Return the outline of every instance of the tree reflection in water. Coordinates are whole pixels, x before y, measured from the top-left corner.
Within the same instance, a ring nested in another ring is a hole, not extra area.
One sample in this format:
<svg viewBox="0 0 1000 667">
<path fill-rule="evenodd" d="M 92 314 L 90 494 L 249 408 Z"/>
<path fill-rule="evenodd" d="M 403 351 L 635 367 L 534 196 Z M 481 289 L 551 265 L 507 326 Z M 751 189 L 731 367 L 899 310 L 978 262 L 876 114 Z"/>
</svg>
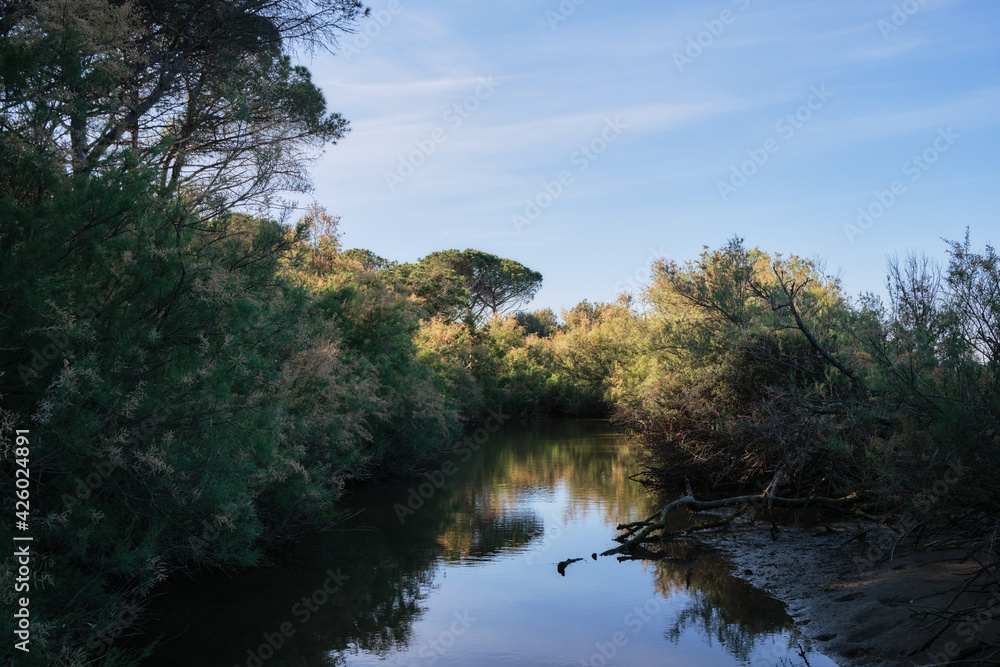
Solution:
<svg viewBox="0 0 1000 667">
<path fill-rule="evenodd" d="M 612 636 L 616 621 L 588 627 L 581 639 L 553 632 L 551 603 L 564 616 L 559 627 L 582 627 L 601 612 L 614 620 L 607 592 L 616 590 L 618 577 L 645 599 L 654 591 L 668 600 L 669 612 L 659 611 L 656 619 L 666 636 L 634 637 L 630 650 L 645 641 L 668 661 L 683 634 L 695 632 L 739 661 L 747 661 L 764 638 L 791 637 L 790 622 L 780 604 L 729 575 L 725 561 L 690 544 L 671 544 L 669 558 L 645 563 L 646 575 L 605 558 L 595 563 L 588 557 L 610 541 L 619 520 L 647 517 L 657 502 L 628 477 L 638 469 L 625 439 L 600 422 L 542 422 L 504 427 L 470 460 L 455 459 L 455 472 L 411 512 L 399 513 L 425 479 L 356 487 L 345 499 L 349 511 L 357 513 L 336 529 L 275 558 L 275 566 L 224 576 L 210 573 L 197 582 L 176 582 L 153 604 L 146 634 L 137 645 L 160 633 L 168 639 L 148 664 L 154 667 L 179 664 L 182 656 L 197 655 L 205 665 L 247 665 L 249 652 L 284 623 L 291 623 L 295 634 L 263 665 L 267 667 L 383 664 L 389 666 L 427 663 L 416 656 L 439 629 L 434 620 L 450 613 L 456 599 L 472 601 L 486 614 L 500 614 L 491 627 L 475 627 L 481 638 L 499 627 L 527 627 L 539 637 L 496 637 L 505 650 L 538 645 L 550 655 L 518 654 L 519 664 L 548 664 L 545 660 L 583 657 L 595 650 L 591 633 Z M 347 576 L 346 584 L 305 619 L 295 606 L 319 589 L 331 570 Z M 587 553 L 563 553 L 569 542 L 547 543 L 552 526 L 550 511 L 558 512 L 558 523 L 582 534 Z M 520 595 L 540 595 L 536 601 L 514 599 L 502 607 L 486 607 L 493 598 L 507 595 L 521 581 Z M 436 664 L 460 664 L 491 659 L 489 652 L 470 657 L 453 653 Z M 560 578 L 555 562 L 580 555 L 586 558 Z M 459 590 L 443 588 L 463 571 L 468 573 Z M 519 555 L 538 556 L 533 564 Z"/>
<path fill-rule="evenodd" d="M 764 640 L 782 632 L 788 636 L 788 650 L 798 646 L 808 653 L 811 643 L 795 629 L 783 606 L 766 593 L 730 575 L 728 562 L 718 553 L 700 546 L 692 541 L 680 541 L 663 546 L 667 556 L 662 560 L 655 561 L 655 587 L 667 598 L 681 591 L 686 591 L 689 602 L 674 614 L 671 625 L 665 633 L 666 638 L 676 643 L 686 631 L 694 630 L 704 637 L 713 639 L 726 649 L 733 657 L 742 662 L 749 661 L 754 651 Z"/>
</svg>

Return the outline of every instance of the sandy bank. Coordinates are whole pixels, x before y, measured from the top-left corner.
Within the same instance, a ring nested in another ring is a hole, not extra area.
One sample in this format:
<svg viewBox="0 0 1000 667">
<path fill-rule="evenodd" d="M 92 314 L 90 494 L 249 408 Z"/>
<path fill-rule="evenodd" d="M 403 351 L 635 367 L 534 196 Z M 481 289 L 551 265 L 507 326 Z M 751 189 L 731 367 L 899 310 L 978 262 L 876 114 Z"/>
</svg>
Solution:
<svg viewBox="0 0 1000 667">
<path fill-rule="evenodd" d="M 767 524 L 741 524 L 728 532 L 705 538 L 705 543 L 725 551 L 734 565 L 734 574 L 784 601 L 798 628 L 817 643 L 815 647 L 845 667 L 949 664 L 979 640 L 997 638 L 1000 599 L 996 598 L 996 612 L 971 616 L 941 634 L 941 625 L 920 612 L 945 606 L 956 598 L 955 588 L 980 566 L 977 562 L 955 551 L 903 549 L 890 532 L 875 525 L 850 522 L 826 524 L 811 528 L 782 527 L 774 540 Z M 980 664 L 974 660 L 954 664 Z M 969 602 L 960 595 L 957 603 Z"/>
</svg>

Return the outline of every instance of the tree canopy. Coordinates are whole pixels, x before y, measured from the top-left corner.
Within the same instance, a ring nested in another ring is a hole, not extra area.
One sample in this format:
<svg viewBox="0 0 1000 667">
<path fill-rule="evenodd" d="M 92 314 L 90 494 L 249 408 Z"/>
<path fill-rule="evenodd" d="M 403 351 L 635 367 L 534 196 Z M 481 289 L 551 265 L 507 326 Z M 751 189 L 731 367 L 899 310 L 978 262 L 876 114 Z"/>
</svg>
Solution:
<svg viewBox="0 0 1000 667">
<path fill-rule="evenodd" d="M 214 213 L 234 204 L 268 205 L 277 192 L 308 190 L 306 170 L 312 152 L 343 137 L 349 125 L 338 113 L 327 113 L 325 100 L 305 67 L 291 64 L 291 48 L 333 47 L 337 34 L 349 30 L 367 10 L 356 0 L 215 0 L 153 0 L 135 4 L 112 0 L 17 0 L 5 3 L 0 22 L 0 131 L 5 137 L 4 169 L 11 178 L 7 185 L 29 191 L 38 184 L 30 182 L 31 165 L 47 164 L 79 176 L 104 168 L 127 151 L 141 163 L 159 169 L 161 181 Z"/>
<path fill-rule="evenodd" d="M 467 249 L 463 251 L 449 250 L 435 252 L 421 259 L 418 264 L 440 272 L 450 270 L 463 279 L 468 290 L 468 310 L 475 319 L 480 321 L 499 315 L 509 314 L 532 299 L 542 285 L 542 275 L 516 261 L 473 249 Z"/>
</svg>

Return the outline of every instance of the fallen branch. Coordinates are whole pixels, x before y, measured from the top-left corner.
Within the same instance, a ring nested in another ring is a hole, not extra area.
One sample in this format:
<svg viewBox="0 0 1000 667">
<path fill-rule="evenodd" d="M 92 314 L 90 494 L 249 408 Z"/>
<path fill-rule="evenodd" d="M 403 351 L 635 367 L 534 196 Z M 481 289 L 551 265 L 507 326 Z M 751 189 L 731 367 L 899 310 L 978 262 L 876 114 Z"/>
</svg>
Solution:
<svg viewBox="0 0 1000 667">
<path fill-rule="evenodd" d="M 560 562 L 557 566 L 557 569 L 560 575 L 565 577 L 565 570 L 567 566 L 575 562 L 583 560 L 582 558 L 572 558 Z"/>
<path fill-rule="evenodd" d="M 775 495 L 782 476 L 779 470 L 772 482 L 762 493 L 738 496 L 714 500 L 698 501 L 689 491 L 683 496 L 669 504 L 645 520 L 618 525 L 617 529 L 627 531 L 616 539 L 624 543 L 617 547 L 606 551 L 600 555 L 606 556 L 629 551 L 647 542 L 662 541 L 664 536 L 651 536 L 658 530 L 665 531 L 667 526 L 667 517 L 671 512 L 683 508 L 693 511 L 704 511 L 739 505 L 796 508 L 803 508 L 809 506 L 838 507 L 842 508 L 856 504 L 862 499 L 855 492 L 839 498 L 812 496 L 804 498 L 788 498 Z M 692 531 L 726 526 L 744 510 L 740 510 L 731 516 L 694 527 L 683 532 L 688 533 Z"/>
</svg>

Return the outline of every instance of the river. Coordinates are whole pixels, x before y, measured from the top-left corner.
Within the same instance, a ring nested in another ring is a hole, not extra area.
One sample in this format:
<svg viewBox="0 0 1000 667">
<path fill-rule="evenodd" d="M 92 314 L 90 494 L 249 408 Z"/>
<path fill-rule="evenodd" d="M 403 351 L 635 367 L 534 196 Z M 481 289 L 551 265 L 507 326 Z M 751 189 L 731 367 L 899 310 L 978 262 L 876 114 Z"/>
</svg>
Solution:
<svg viewBox="0 0 1000 667">
<path fill-rule="evenodd" d="M 687 666 L 776 665 L 828 667 L 836 663 L 812 651 L 778 601 L 731 576 L 724 557 L 694 544 L 677 545 L 666 560 L 644 561 L 591 556 L 614 546 L 616 524 L 650 515 L 657 503 L 629 476 L 638 470 L 628 439 L 600 421 L 551 420 L 524 424 L 510 423 L 484 438 L 477 452 L 458 453 L 424 479 L 354 487 L 342 500 L 348 516 L 330 530 L 278 554 L 270 566 L 232 574 L 209 573 L 172 581 L 152 602 L 141 643 L 161 636 L 157 652 L 143 665 L 246 667 L 421 667 L 468 667 Z M 559 571 L 559 562 L 581 558 Z"/>
</svg>

